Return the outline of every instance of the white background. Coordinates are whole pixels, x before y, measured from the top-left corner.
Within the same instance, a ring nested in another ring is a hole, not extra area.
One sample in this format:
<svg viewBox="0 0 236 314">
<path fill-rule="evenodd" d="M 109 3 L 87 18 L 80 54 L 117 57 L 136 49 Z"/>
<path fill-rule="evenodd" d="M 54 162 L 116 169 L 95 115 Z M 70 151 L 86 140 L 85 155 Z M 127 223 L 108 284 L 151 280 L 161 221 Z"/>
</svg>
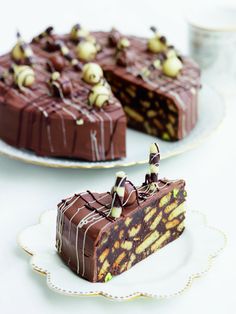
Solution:
<svg viewBox="0 0 236 314">
<path fill-rule="evenodd" d="M 62 296 L 49 290 L 46 285 L 45 278 L 32 271 L 28 264 L 29 257 L 17 246 L 16 240 L 18 232 L 28 226 L 37 222 L 40 214 L 47 209 L 55 208 L 60 199 L 69 194 L 86 189 L 95 190 L 109 190 L 113 183 L 115 170 L 70 170 L 42 168 L 25 164 L 2 157 L 0 159 L 0 314 L 23 313 L 57 314 L 64 313 L 126 313 L 169 313 L 173 314 L 198 313 L 235 313 L 236 303 L 235 291 L 236 273 L 236 189 L 235 180 L 236 146 L 235 142 L 236 126 L 236 97 L 227 97 L 227 114 L 223 124 L 214 135 L 199 147 L 182 155 L 161 162 L 161 175 L 171 178 L 184 178 L 187 182 L 189 208 L 200 210 L 207 215 L 209 223 L 225 231 L 228 238 L 228 245 L 224 252 L 216 259 L 210 272 L 202 278 L 195 281 L 192 287 L 181 296 L 168 300 L 159 301 L 146 299 L 138 299 L 131 302 L 117 303 L 100 298 L 79 298 Z M 148 35 L 148 27 L 154 24 L 177 46 L 187 51 L 187 35 L 184 15 L 189 7 L 194 10 L 196 5 L 204 10 L 206 2 L 218 3 L 227 1 L 198 1 L 194 6 L 193 1 L 174 0 L 156 1 L 147 0 L 135 1 L 124 0 L 74 1 L 24 1 L 1 0 L 0 32 L 0 52 L 6 51 L 14 44 L 16 28 L 20 29 L 25 38 L 29 38 L 50 24 L 54 25 L 59 32 L 67 31 L 73 23 L 79 22 L 91 29 L 109 29 L 113 24 L 125 32 Z M 142 180 L 147 166 L 137 166 L 125 169 L 129 178 L 138 184 Z M 228 1 L 231 5 L 235 1 Z"/>
</svg>

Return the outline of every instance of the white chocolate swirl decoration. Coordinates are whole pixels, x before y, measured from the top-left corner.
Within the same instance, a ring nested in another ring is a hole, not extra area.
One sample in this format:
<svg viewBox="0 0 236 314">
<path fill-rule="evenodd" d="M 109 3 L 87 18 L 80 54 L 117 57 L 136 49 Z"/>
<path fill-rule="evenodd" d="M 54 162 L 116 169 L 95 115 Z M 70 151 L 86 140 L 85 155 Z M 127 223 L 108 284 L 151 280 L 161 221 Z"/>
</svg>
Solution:
<svg viewBox="0 0 236 314">
<path fill-rule="evenodd" d="M 111 92 L 106 86 L 99 84 L 95 84 L 97 85 L 93 86 L 89 94 L 89 105 L 92 106 L 99 108 L 103 107 L 103 106 L 109 102 L 109 100 Z"/>
<path fill-rule="evenodd" d="M 35 75 L 34 71 L 30 66 L 24 65 L 19 66 L 15 65 L 14 67 L 13 65 L 14 79 L 15 84 L 20 88 L 18 89 L 22 89 L 25 87 L 30 87 L 35 81 Z"/>
<path fill-rule="evenodd" d="M 122 171 L 116 173 L 116 181 L 113 190 L 112 197 L 111 212 L 111 216 L 116 219 L 117 218 L 119 218 L 122 212 L 122 207 L 125 191 L 126 174 Z"/>
<path fill-rule="evenodd" d="M 103 76 L 103 71 L 101 67 L 96 63 L 91 62 L 84 65 L 82 71 L 82 77 L 84 81 L 90 84 L 95 84 L 99 83 L 101 79 Z"/>
</svg>

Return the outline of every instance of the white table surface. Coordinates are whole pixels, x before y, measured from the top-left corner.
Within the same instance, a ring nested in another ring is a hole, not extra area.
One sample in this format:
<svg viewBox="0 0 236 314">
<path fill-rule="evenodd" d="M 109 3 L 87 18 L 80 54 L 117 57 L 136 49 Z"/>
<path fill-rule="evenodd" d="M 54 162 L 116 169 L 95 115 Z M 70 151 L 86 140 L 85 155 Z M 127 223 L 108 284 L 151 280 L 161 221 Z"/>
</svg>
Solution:
<svg viewBox="0 0 236 314">
<path fill-rule="evenodd" d="M 96 297 L 92 298 L 84 297 L 80 298 L 63 296 L 50 291 L 46 285 L 45 278 L 31 270 L 28 263 L 29 257 L 17 246 L 16 239 L 18 233 L 26 227 L 37 222 L 40 214 L 45 210 L 54 208 L 61 198 L 71 193 L 78 192 L 84 189 L 99 190 L 109 190 L 113 183 L 115 170 L 72 170 L 43 168 L 0 157 L 0 197 L 1 201 L 0 220 L 0 314 L 19 313 L 51 314 L 70 313 L 126 313 L 187 313 L 235 313 L 236 251 L 235 247 L 236 231 L 236 188 L 235 183 L 236 143 L 235 139 L 236 129 L 236 96 L 227 97 L 227 115 L 220 129 L 202 145 L 187 153 L 161 162 L 160 174 L 170 178 L 184 178 L 187 182 L 189 208 L 200 210 L 207 215 L 209 223 L 225 231 L 228 238 L 227 248 L 215 261 L 209 273 L 200 279 L 196 280 L 191 288 L 182 295 L 169 300 L 138 299 L 131 302 L 117 303 Z M 91 28 L 109 29 L 112 24 L 124 31 L 148 35 L 148 25 L 156 24 L 174 44 L 187 50 L 186 30 L 183 16 L 190 1 L 185 0 L 177 1 L 166 0 L 162 2 L 149 0 L 137 1 L 89 1 L 46 1 L 15 1 L 9 0 L 1 3 L 0 36 L 0 51 L 6 51 L 14 42 L 15 29 L 19 28 L 24 36 L 29 38 L 49 24 L 55 25 L 58 30 L 65 31 L 74 23 L 79 21 Z M 138 166 L 125 169 L 130 179 L 137 183 L 141 182 L 146 170 L 146 166 Z M 201 0 L 197 5 L 201 5 L 205 2 Z"/>
</svg>

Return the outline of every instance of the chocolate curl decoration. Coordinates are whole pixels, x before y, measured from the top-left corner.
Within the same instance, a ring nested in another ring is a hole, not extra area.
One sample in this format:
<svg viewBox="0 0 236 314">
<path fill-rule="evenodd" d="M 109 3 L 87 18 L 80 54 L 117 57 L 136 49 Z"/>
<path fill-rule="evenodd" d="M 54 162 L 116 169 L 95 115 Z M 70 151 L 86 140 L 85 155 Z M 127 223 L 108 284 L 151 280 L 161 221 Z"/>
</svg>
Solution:
<svg viewBox="0 0 236 314">
<path fill-rule="evenodd" d="M 56 43 L 58 46 L 62 55 L 63 56 L 69 61 L 76 71 L 77 70 L 81 70 L 82 68 L 82 66 L 79 61 L 75 58 L 74 58 L 70 52 L 68 47 L 61 41 L 57 41 L 57 43 Z"/>
<path fill-rule="evenodd" d="M 114 219 L 119 218 L 122 212 L 122 207 L 125 191 L 126 174 L 122 171 L 116 173 L 116 181 L 113 190 L 112 196 L 111 215 Z"/>
<path fill-rule="evenodd" d="M 39 36 L 34 37 L 32 41 L 34 42 L 38 42 L 42 39 L 51 35 L 53 31 L 53 27 L 51 26 L 47 27 L 49 28 L 45 28 L 47 29 L 38 35 Z"/>
<path fill-rule="evenodd" d="M 150 147 L 149 165 L 150 175 L 150 181 L 154 183 L 157 183 L 158 181 L 159 163 L 160 161 L 160 153 L 158 145 L 156 143 L 152 143 Z"/>
</svg>

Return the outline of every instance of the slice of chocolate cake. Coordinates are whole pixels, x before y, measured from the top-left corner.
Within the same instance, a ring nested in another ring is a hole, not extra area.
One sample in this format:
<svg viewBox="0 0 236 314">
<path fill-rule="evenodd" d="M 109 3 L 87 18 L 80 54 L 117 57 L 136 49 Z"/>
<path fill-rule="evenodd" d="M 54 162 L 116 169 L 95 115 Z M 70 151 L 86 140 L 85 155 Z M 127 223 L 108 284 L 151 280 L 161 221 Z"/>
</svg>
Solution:
<svg viewBox="0 0 236 314">
<path fill-rule="evenodd" d="M 13 146 L 33 150 L 37 155 L 68 157 L 95 161 L 119 159 L 126 156 L 126 118 L 119 102 L 113 95 L 108 84 L 104 79 L 101 67 L 97 63 L 89 64 L 89 68 L 82 71 L 82 66 L 71 54 L 63 42 L 57 42 L 59 51 L 63 51 L 64 55 L 57 51 L 51 54 L 32 45 L 33 65 L 12 64 L 12 56 L 8 54 L 0 58 L 0 71 L 4 74 L 0 83 L 0 137 Z"/>
<path fill-rule="evenodd" d="M 79 276 L 93 282 L 105 282 L 127 270 L 134 265 L 180 236 L 184 229 L 185 207 L 185 201 L 186 193 L 184 180 L 176 180 L 158 179 L 159 162 L 160 156 L 158 146 L 153 143 L 150 150 L 150 173 L 146 175 L 144 183 L 136 188 L 127 178 L 124 172 L 117 172 L 115 184 L 111 192 L 101 193 L 84 192 L 63 200 L 58 206 L 56 245 L 58 253 L 66 264 Z"/>
<path fill-rule="evenodd" d="M 154 36 L 149 39 L 123 35 L 114 29 L 110 32 L 94 32 L 90 33 L 77 24 L 72 29 L 70 33 L 65 35 L 56 35 L 51 26 L 34 38 L 30 44 L 26 43 L 18 33 L 18 40 L 11 52 L 0 57 L 0 138 L 13 146 L 34 151 L 37 155 L 76 158 L 92 161 L 112 160 L 125 157 L 126 153 L 125 141 L 126 137 L 126 117 L 131 128 L 159 137 L 164 140 L 173 141 L 181 139 L 187 135 L 195 125 L 197 120 L 197 103 L 200 75 L 198 66 L 190 59 L 183 56 L 162 36 L 153 28 Z M 116 98 L 112 95 L 111 88 Z"/>
</svg>

